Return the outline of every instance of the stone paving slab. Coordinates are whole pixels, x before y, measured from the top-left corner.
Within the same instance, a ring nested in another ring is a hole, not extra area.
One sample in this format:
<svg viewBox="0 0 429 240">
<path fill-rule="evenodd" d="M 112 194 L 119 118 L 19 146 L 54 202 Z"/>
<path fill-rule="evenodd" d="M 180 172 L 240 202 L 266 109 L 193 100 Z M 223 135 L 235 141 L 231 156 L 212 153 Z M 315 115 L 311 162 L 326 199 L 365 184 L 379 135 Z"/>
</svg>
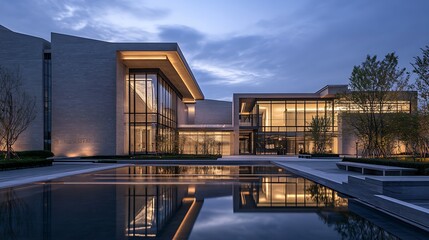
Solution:
<svg viewBox="0 0 429 240">
<path fill-rule="evenodd" d="M 279 166 L 285 167 L 289 169 L 293 169 L 304 172 L 308 173 L 315 176 L 333 181 L 340 184 L 348 182 L 348 176 L 362 176 L 361 174 L 353 172 L 348 172 L 337 168 L 336 163 L 341 160 L 328 160 L 324 159 L 320 160 L 314 159 L 308 159 L 304 160 L 300 159 L 302 161 L 293 160 L 295 161 L 273 161 L 273 163 Z"/>
<path fill-rule="evenodd" d="M 13 187 L 40 181 L 47 181 L 58 178 L 68 176 L 85 173 L 96 171 L 111 169 L 121 167 L 128 166 L 131 164 L 108 164 L 86 163 L 55 163 L 51 166 L 35 168 L 20 169 L 5 171 L 0 171 L 0 189 L 5 188 Z"/>
<path fill-rule="evenodd" d="M 370 177 L 366 177 L 368 178 L 380 181 L 391 182 L 417 182 L 428 183 L 429 185 L 429 176 L 372 176 Z"/>
</svg>

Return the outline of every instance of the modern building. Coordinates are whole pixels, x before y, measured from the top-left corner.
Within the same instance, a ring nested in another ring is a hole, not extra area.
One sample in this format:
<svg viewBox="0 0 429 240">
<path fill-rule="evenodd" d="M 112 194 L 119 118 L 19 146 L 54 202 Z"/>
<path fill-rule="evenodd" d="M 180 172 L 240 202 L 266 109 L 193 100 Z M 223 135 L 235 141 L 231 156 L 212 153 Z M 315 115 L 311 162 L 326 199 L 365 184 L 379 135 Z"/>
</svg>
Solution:
<svg viewBox="0 0 429 240">
<path fill-rule="evenodd" d="M 161 153 L 216 154 L 228 155 L 249 154 L 295 154 L 311 151 L 313 144 L 307 133 L 309 121 L 316 116 L 325 116 L 332 119 L 329 130 L 333 138 L 329 152 L 344 154 L 356 154 L 355 139 L 352 134 L 341 134 L 348 128 L 341 122 L 341 107 L 336 105 L 337 93 L 347 91 L 347 85 L 328 85 L 315 93 L 247 94 L 234 94 L 232 102 L 205 99 L 199 86 L 177 43 L 112 43 L 55 33 L 51 34 L 51 43 L 39 38 L 17 33 L 0 26 L 0 66 L 19 69 L 24 81 L 24 86 L 28 93 L 35 96 L 38 113 L 37 118 L 20 138 L 14 147 L 18 150 L 47 149 L 59 156 L 127 155 Z M 408 95 L 395 101 L 398 111 L 411 112 L 417 103 Z"/>
</svg>

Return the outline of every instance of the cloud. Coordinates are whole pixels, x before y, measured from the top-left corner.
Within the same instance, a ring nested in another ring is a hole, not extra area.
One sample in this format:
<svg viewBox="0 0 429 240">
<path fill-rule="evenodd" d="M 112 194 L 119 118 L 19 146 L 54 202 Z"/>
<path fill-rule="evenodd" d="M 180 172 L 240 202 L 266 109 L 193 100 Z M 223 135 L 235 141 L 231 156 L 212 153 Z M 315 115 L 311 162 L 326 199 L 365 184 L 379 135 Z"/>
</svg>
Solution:
<svg viewBox="0 0 429 240">
<path fill-rule="evenodd" d="M 204 40 L 206 36 L 202 33 L 195 29 L 187 26 L 179 25 L 162 25 L 158 27 L 160 40 L 165 41 L 170 41 L 179 42 L 183 44 L 199 44 Z"/>
<path fill-rule="evenodd" d="M 399 56 L 401 65 L 408 68 L 413 56 L 420 54 L 420 48 L 428 44 L 429 29 L 427 25 L 428 15 L 426 10 L 429 5 L 428 1 L 416 0 L 412 5 L 396 0 L 387 2 L 366 0 L 353 2 L 347 1 L 317 1 L 305 0 L 297 2 L 275 1 L 269 6 L 250 1 L 245 6 L 239 2 L 230 3 L 225 1 L 208 4 L 185 2 L 179 4 L 154 1 L 113 0 L 108 2 L 100 0 L 66 0 L 62 1 L 50 0 L 38 1 L 23 0 L 1 2 L 0 19 L 5 26 L 17 31 L 44 37 L 49 39 L 49 32 L 58 31 L 63 33 L 109 41 L 130 42 L 161 41 L 178 42 L 206 97 L 210 99 L 231 99 L 232 93 L 255 92 L 313 92 L 328 84 L 347 84 L 353 65 L 361 64 L 367 54 L 383 56 L 389 52 L 395 51 Z M 218 14 L 222 3 L 232 8 L 224 12 L 233 14 Z M 229 24 L 234 26 L 216 26 L 216 23 Z M 191 13 L 197 13 L 198 19 Z M 214 27 L 218 30 L 213 35 Z M 233 32 L 219 31 L 225 29 Z M 18 15 L 26 15 L 17 19 Z"/>
<path fill-rule="evenodd" d="M 139 3 L 136 1 L 117 1 L 119 0 L 109 1 L 107 5 L 105 1 L 97 0 L 57 1 L 47 0 L 40 3 L 44 6 L 54 22 L 62 29 L 68 31 L 72 34 L 76 34 L 78 32 L 80 36 L 90 37 L 108 41 L 157 41 L 157 28 L 151 21 L 163 18 L 169 14 L 169 11 L 165 9 L 151 8 L 144 4 Z"/>
<path fill-rule="evenodd" d="M 180 47 L 187 58 L 192 58 L 196 54 L 200 53 L 202 44 L 207 40 L 206 38 L 207 36 L 195 29 L 187 26 L 179 25 L 162 25 L 158 27 L 158 35 L 159 41 L 168 42 L 177 42 L 180 46 Z"/>
<path fill-rule="evenodd" d="M 211 63 L 200 61 L 192 61 L 192 69 L 210 75 L 212 80 L 208 82 L 206 81 L 204 82 L 208 85 L 223 85 L 246 84 L 259 85 L 262 81 L 267 79 L 272 76 L 272 73 L 265 73 L 253 72 L 249 70 L 236 68 L 233 66 L 220 65 L 220 66 L 214 65 L 217 63 Z"/>
<path fill-rule="evenodd" d="M 66 4 L 62 7 L 64 8 L 57 13 L 57 14 L 53 16 L 53 19 L 57 21 L 61 21 L 65 19 L 74 17 L 75 14 L 78 9 L 79 11 L 79 8 L 75 6 L 71 6 L 67 4 Z"/>
</svg>

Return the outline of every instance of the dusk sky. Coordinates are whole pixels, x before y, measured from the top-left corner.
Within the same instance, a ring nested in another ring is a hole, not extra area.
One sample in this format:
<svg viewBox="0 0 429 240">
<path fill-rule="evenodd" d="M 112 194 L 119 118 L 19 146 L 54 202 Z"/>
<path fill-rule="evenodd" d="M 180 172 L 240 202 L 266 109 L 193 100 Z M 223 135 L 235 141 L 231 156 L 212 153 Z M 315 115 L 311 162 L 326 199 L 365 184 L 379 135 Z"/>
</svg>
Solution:
<svg viewBox="0 0 429 240">
<path fill-rule="evenodd" d="M 326 0 L 302 1 L 289 1 L 217 0 L 213 1 L 191 0 L 149 0 L 145 1 L 133 0 L 26 0 L 6 1 L 0 2 L 0 24 L 14 31 L 40 37 L 50 41 L 50 33 L 55 32 L 108 41 L 123 42 L 178 42 L 206 98 L 210 99 L 231 100 L 233 93 L 256 92 L 314 92 L 327 84 L 347 84 L 353 66 L 361 63 L 368 54 L 381 57 L 390 52 L 396 52 L 399 57 L 400 65 L 410 70 L 413 57 L 421 54 L 421 48 L 429 44 L 429 0 L 409 1 L 388 0 L 380 1 L 368 0 L 356 1 Z"/>
</svg>

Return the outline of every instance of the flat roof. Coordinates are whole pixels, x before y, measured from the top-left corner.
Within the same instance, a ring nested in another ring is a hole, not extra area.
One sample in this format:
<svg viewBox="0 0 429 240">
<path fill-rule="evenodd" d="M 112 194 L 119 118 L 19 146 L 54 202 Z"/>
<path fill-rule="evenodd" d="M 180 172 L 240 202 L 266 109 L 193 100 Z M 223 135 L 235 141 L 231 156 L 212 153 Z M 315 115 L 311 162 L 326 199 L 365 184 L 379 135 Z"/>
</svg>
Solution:
<svg viewBox="0 0 429 240">
<path fill-rule="evenodd" d="M 195 102 L 195 100 L 203 100 L 204 96 L 190 68 L 176 43 L 159 43 L 154 46 L 158 46 L 158 50 L 151 49 L 149 50 L 118 50 L 120 59 L 130 68 L 146 68 L 153 69 L 158 68 L 162 71 L 181 94 L 184 102 Z"/>
<path fill-rule="evenodd" d="M 276 99 L 306 99 L 331 98 L 335 98 L 336 94 L 347 90 L 347 85 L 327 85 L 314 93 L 234 93 L 234 97 L 241 98 L 255 98 Z"/>
<path fill-rule="evenodd" d="M 112 56 L 122 61 L 128 68 L 160 69 L 182 96 L 184 102 L 194 102 L 197 100 L 203 100 L 204 96 L 190 68 L 177 43 L 170 43 L 126 42 L 109 42 L 63 34 L 57 33 L 52 33 L 52 39 L 65 38 L 61 40 L 78 44 L 94 43 L 97 44 L 106 44 L 104 50 L 102 47 L 102 51 L 115 51 L 116 55 Z"/>
</svg>

